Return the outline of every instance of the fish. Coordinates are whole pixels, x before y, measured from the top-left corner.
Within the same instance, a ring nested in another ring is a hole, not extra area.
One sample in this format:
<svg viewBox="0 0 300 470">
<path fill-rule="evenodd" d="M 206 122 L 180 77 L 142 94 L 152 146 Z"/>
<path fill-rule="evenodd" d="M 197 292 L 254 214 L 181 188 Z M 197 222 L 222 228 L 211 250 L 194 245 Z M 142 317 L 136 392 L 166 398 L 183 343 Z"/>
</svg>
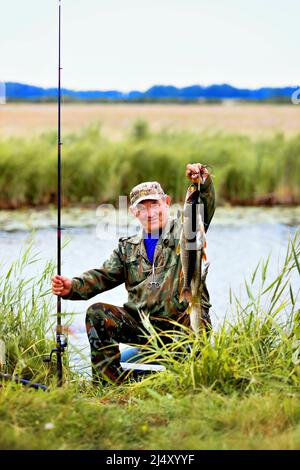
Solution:
<svg viewBox="0 0 300 470">
<path fill-rule="evenodd" d="M 199 182 L 191 184 L 187 189 L 182 216 L 182 228 L 177 249 L 181 259 L 183 284 L 180 296 L 180 302 L 186 300 L 189 304 L 186 312 L 190 314 L 190 324 L 192 329 L 195 333 L 199 333 L 204 326 L 201 303 L 202 293 L 202 262 L 205 262 L 204 270 L 206 275 L 209 265 L 206 254 L 206 243 L 205 232 L 202 214 L 202 207 L 200 196 L 200 177 Z"/>
</svg>

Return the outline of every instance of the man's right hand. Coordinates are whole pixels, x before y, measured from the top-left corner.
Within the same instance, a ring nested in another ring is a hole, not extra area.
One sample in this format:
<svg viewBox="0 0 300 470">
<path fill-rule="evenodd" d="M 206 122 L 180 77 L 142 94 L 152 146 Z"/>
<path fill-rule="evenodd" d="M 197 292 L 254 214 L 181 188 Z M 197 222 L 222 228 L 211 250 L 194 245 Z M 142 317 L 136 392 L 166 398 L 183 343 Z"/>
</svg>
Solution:
<svg viewBox="0 0 300 470">
<path fill-rule="evenodd" d="M 72 285 L 72 281 L 66 277 L 58 275 L 56 275 L 51 278 L 52 282 L 52 293 L 58 296 L 64 296 L 68 295 L 71 291 Z"/>
</svg>

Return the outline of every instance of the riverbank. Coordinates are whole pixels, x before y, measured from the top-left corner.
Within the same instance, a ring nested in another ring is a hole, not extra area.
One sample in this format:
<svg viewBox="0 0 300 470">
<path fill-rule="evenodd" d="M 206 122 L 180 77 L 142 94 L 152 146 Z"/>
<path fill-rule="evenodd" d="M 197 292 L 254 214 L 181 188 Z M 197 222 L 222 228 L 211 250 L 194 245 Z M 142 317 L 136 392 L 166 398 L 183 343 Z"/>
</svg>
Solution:
<svg viewBox="0 0 300 470">
<path fill-rule="evenodd" d="M 246 281 L 247 301 L 242 303 L 235 294 L 231 292 L 231 301 L 234 318 L 227 320 L 213 330 L 210 337 L 195 338 L 190 331 L 176 332 L 176 339 L 163 346 L 148 321 L 144 325 L 149 334 L 148 361 L 157 360 L 166 367 L 164 372 L 134 379 L 117 387 L 107 384 L 93 389 L 89 379 L 84 378 L 70 368 L 67 354 L 64 361 L 64 385 L 62 389 L 55 389 L 55 363 L 49 368 L 42 360 L 43 354 L 49 353 L 51 344 L 45 338 L 49 328 L 47 318 L 55 319 L 50 315 L 51 305 L 45 299 L 54 266 L 51 262 L 35 281 L 30 302 L 24 298 L 29 286 L 24 282 L 23 269 L 34 262 L 28 248 L 19 262 L 0 278 L 0 337 L 5 338 L 6 348 L 6 369 L 48 385 L 51 392 L 28 390 L 12 383 L 0 385 L 0 449 L 87 449 L 128 449 L 132 450 L 153 449 L 300 449 L 300 414 L 299 287 L 291 284 L 292 274 L 299 277 L 300 235 L 299 230 L 288 243 L 284 260 L 277 274 L 269 281 L 267 275 L 269 259 L 262 260 Z M 165 332 L 170 337 L 173 333 Z"/>
<path fill-rule="evenodd" d="M 0 449 L 22 450 L 80 450 L 165 450 L 213 450 L 245 449 L 254 450 L 300 450 L 300 397 L 297 391 L 286 393 L 280 390 L 266 393 L 239 394 L 225 395 L 204 387 L 202 391 L 178 396 L 176 389 L 172 393 L 162 394 L 155 392 L 149 385 L 143 397 L 133 394 L 128 388 L 89 398 L 82 393 L 81 397 L 76 388 L 68 387 L 48 393 L 12 389 L 0 390 Z"/>
</svg>

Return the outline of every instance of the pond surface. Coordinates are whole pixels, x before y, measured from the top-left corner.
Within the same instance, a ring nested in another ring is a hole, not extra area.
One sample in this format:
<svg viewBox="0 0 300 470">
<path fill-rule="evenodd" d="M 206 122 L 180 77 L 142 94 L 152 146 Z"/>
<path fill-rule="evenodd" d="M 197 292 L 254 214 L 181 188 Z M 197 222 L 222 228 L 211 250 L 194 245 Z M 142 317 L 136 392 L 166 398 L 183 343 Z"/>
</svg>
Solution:
<svg viewBox="0 0 300 470">
<path fill-rule="evenodd" d="M 229 293 L 230 288 L 244 303 L 247 298 L 244 285 L 245 277 L 249 280 L 260 259 L 265 259 L 271 253 L 267 276 L 267 281 L 275 278 L 279 271 L 286 253 L 288 239 L 294 235 L 300 222 L 300 207 L 286 208 L 253 208 L 237 207 L 235 208 L 217 208 L 216 212 L 207 234 L 207 255 L 210 265 L 207 284 L 211 299 L 212 307 L 210 312 L 213 325 L 217 326 L 224 318 L 232 316 Z M 65 245 L 62 251 L 62 274 L 70 278 L 79 275 L 87 270 L 100 267 L 116 246 L 119 236 L 126 235 L 126 213 L 121 214 L 119 221 L 119 229 L 116 230 L 115 213 L 109 212 L 100 214 L 93 209 L 62 209 L 62 244 Z M 4 274 L 10 265 L 27 246 L 30 235 L 34 236 L 33 252 L 39 252 L 40 261 L 26 268 L 26 275 L 31 276 L 41 273 L 46 262 L 51 259 L 56 263 L 57 238 L 56 231 L 56 213 L 55 209 L 43 210 L 0 211 L 0 274 Z M 123 285 L 101 294 L 87 301 L 62 301 L 63 312 L 75 313 L 72 322 L 75 335 L 69 339 L 74 347 L 82 349 L 85 360 L 89 357 L 89 351 L 84 322 L 86 309 L 93 303 L 101 301 L 121 305 L 127 300 L 127 294 Z M 133 219 L 129 219 L 129 233 L 135 233 L 138 227 Z M 299 278 L 295 277 L 293 287 L 299 289 Z M 51 294 L 48 299 L 52 299 L 56 313 L 56 301 Z"/>
</svg>

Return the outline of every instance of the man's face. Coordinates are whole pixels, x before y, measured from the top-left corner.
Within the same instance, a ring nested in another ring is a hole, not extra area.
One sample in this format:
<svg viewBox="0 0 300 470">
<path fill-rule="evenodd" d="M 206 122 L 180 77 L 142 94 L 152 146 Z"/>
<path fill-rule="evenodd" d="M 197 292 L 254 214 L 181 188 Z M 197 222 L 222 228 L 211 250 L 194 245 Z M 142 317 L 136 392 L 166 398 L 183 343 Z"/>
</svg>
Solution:
<svg viewBox="0 0 300 470">
<path fill-rule="evenodd" d="M 138 204 L 136 208 L 130 209 L 133 215 L 138 218 L 144 229 L 148 233 L 154 232 L 164 228 L 168 220 L 169 212 L 170 198 L 167 194 L 164 198 L 157 200 L 146 200 L 142 201 Z"/>
</svg>

